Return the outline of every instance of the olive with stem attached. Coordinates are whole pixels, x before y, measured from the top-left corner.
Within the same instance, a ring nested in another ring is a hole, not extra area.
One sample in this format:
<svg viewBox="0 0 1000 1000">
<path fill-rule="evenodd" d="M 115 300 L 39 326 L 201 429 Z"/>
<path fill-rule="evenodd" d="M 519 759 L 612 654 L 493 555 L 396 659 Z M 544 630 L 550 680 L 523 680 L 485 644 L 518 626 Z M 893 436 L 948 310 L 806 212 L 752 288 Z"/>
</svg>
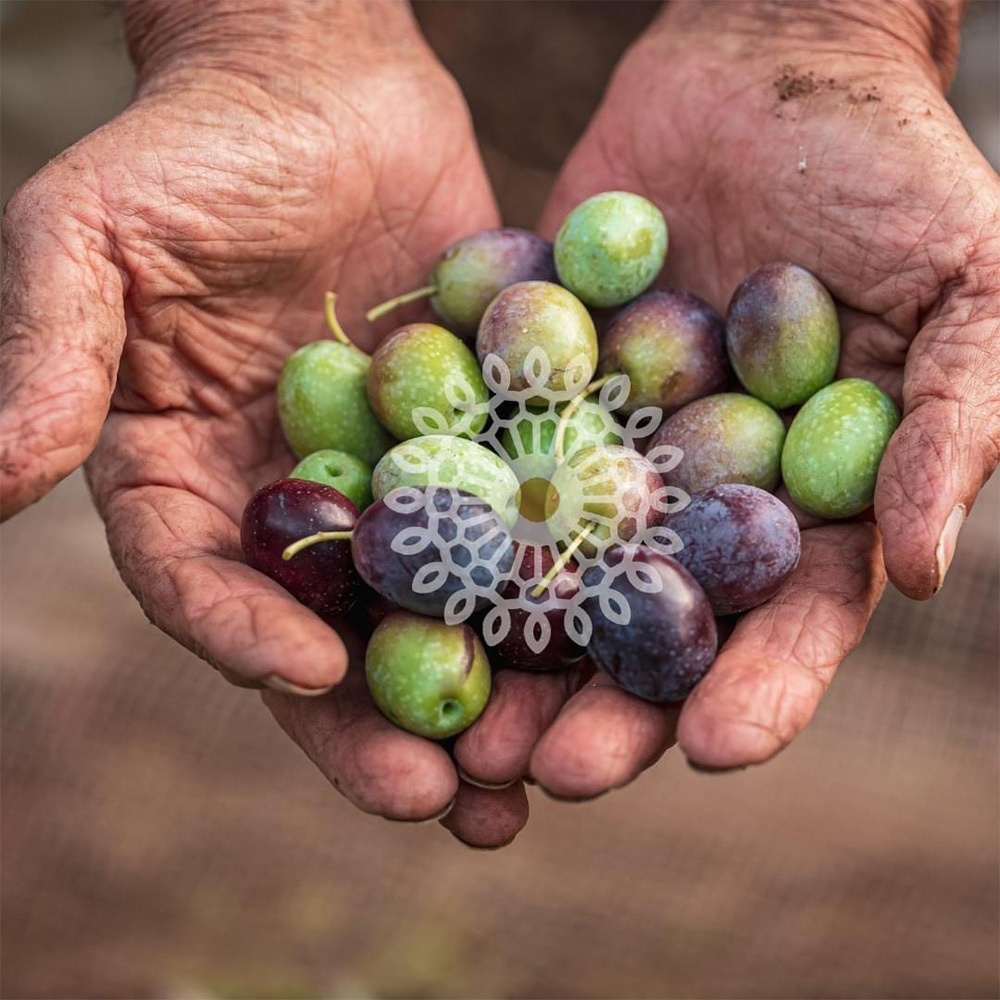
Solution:
<svg viewBox="0 0 1000 1000">
<path fill-rule="evenodd" d="M 361 591 L 361 582 L 353 566 L 349 538 L 358 519 L 358 509 L 351 500 L 330 486 L 302 479 L 281 479 L 264 486 L 252 496 L 243 513 L 241 527 L 241 545 L 247 564 L 279 583 L 303 604 L 327 620 L 335 618 L 349 610 Z M 301 543 L 304 537 L 312 540 L 308 546 Z"/>
<path fill-rule="evenodd" d="M 371 359 L 352 343 L 338 322 L 335 311 L 336 295 L 328 291 L 325 301 L 326 316 L 332 338 L 313 342 L 298 349 L 286 360 L 279 377 L 276 396 L 280 424 L 290 448 L 299 459 L 324 449 L 334 449 L 354 455 L 370 466 L 375 464 L 395 441 L 378 421 L 368 401 L 365 383 Z"/>
<path fill-rule="evenodd" d="M 551 244 L 536 234 L 523 229 L 504 227 L 475 233 L 454 243 L 445 250 L 431 271 L 427 285 L 395 297 L 369 310 L 365 318 L 371 323 L 399 306 L 428 297 L 435 312 L 450 330 L 467 339 L 474 337 L 486 307 L 501 290 L 517 282 L 531 280 L 556 281 Z"/>
</svg>

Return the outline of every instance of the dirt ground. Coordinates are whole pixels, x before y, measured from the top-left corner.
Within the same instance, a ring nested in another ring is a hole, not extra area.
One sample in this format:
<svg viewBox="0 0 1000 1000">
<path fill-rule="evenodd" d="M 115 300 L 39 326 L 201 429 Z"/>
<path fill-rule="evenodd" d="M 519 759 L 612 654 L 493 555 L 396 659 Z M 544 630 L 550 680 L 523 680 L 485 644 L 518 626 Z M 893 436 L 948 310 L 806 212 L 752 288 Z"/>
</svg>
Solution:
<svg viewBox="0 0 1000 1000">
<path fill-rule="evenodd" d="M 845 664 L 808 733 L 769 766 L 723 777 L 695 774 L 675 752 L 628 789 L 573 807 L 531 792 L 531 823 L 510 848 L 494 854 L 465 851 L 437 826 L 401 827 L 358 813 L 335 793 L 273 723 L 254 693 L 235 689 L 148 624 L 115 573 L 81 477 L 75 474 L 43 502 L 3 527 L 0 571 L 2 680 L 2 997 L 296 998 L 495 997 L 986 998 L 998 996 L 1000 794 L 998 790 L 998 637 L 1000 482 L 991 482 L 964 528 L 948 585 L 932 603 L 917 606 L 889 592 L 861 649 Z M 531 224 L 561 159 L 598 98 L 606 72 L 655 7 L 654 3 L 422 3 L 427 33 L 467 90 L 508 221 Z M 3 5 L 2 194 L 127 101 L 130 81 L 114 14 L 101 2 Z M 997 61 L 1000 6 L 974 2 L 953 101 L 988 157 L 1000 157 Z M 548 75 L 547 101 L 531 121 L 492 94 L 489 81 L 504 53 L 517 51 L 519 76 Z M 473 44 L 469 18 L 492 18 L 489 52 Z"/>
</svg>

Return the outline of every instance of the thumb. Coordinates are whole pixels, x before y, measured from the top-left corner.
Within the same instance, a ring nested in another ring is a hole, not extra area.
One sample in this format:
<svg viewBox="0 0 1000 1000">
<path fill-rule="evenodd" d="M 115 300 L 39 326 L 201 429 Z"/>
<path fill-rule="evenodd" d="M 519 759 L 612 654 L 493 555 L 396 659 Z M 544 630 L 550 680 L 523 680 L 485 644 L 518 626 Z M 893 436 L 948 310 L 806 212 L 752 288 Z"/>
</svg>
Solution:
<svg viewBox="0 0 1000 1000">
<path fill-rule="evenodd" d="M 875 498 L 875 514 L 883 535 L 886 568 L 893 583 L 907 596 L 924 600 L 940 589 L 953 556 L 960 528 L 979 491 L 996 467 L 1000 452 L 1000 265 L 970 267 L 962 284 L 952 288 L 909 348 L 904 380 L 904 418 L 888 446 L 880 469 Z"/>
<path fill-rule="evenodd" d="M 62 183 L 62 165 L 34 177 L 13 196 L 3 216 L 3 235 L 6 258 L 0 301 L 2 320 L 0 327 L 0 511 L 5 519 L 41 497 L 85 460 L 95 446 L 109 404 L 125 333 L 122 275 L 109 256 L 108 239 L 97 209 L 89 207 L 79 212 L 81 181 Z"/>
</svg>

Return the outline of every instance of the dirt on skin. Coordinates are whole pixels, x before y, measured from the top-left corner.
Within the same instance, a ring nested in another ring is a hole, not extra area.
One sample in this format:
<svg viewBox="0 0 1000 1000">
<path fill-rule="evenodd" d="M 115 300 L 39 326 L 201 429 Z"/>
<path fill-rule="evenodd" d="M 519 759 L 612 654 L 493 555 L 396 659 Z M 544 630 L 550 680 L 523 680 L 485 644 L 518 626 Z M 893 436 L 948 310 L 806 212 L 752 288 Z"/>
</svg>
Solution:
<svg viewBox="0 0 1000 1000">
<path fill-rule="evenodd" d="M 797 66 L 786 64 L 780 67 L 772 85 L 776 92 L 777 99 L 782 102 L 808 97 L 820 92 L 841 90 L 847 91 L 846 100 L 851 104 L 878 102 L 882 99 L 877 87 L 873 86 L 866 86 L 857 91 L 851 91 L 847 85 L 841 84 L 833 77 L 817 77 L 813 71 L 801 72 Z"/>
</svg>

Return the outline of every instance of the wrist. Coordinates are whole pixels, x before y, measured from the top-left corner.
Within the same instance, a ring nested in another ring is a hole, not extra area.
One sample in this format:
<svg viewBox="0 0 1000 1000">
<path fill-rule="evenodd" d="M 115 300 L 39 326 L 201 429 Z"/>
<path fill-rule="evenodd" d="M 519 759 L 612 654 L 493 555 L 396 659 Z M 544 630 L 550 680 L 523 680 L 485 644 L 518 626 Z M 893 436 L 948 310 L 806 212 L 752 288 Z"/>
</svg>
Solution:
<svg viewBox="0 0 1000 1000">
<path fill-rule="evenodd" d="M 732 43 L 729 47 L 755 55 L 763 51 L 813 51 L 866 56 L 919 64 L 946 85 L 950 80 L 957 62 L 960 22 L 966 0 L 883 0 L 877 4 L 868 0 L 702 0 L 668 4 L 652 30 L 675 41 L 679 33 L 706 33 L 724 37 Z"/>
<path fill-rule="evenodd" d="M 304 0 L 127 0 L 124 9 L 124 26 L 129 49 L 142 87 L 150 80 L 189 70 L 220 70 L 257 79 L 311 73 L 330 75 L 347 60 L 353 64 L 363 60 L 371 66 L 373 57 L 384 60 L 407 50 L 426 49 L 404 0 L 314 2 Z"/>
</svg>

